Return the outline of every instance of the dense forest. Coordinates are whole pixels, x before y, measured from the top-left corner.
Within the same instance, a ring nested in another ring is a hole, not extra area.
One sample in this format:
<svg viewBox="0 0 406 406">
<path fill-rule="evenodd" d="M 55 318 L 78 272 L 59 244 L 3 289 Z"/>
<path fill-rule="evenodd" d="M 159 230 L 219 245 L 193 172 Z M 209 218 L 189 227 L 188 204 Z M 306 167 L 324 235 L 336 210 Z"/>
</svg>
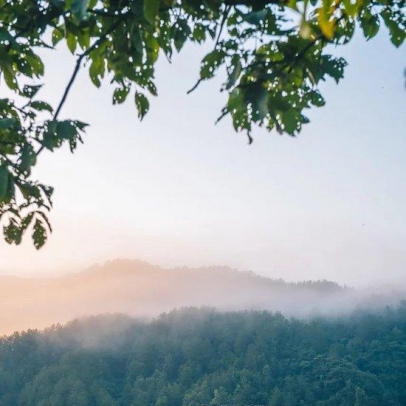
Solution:
<svg viewBox="0 0 406 406">
<path fill-rule="evenodd" d="M 406 302 L 402 302 L 399 306 L 372 313 L 359 312 L 347 317 L 319 318 L 308 320 L 288 319 L 279 313 L 261 312 L 240 312 L 220 313 L 210 309 L 185 308 L 161 315 L 152 322 L 132 319 L 121 315 L 99 316 L 71 322 L 64 326 L 58 325 L 41 332 L 32 330 L 3 337 L 0 343 L 0 406 L 119 406 L 123 405 L 151 406 L 189 406 L 223 404 L 287 406 L 324 405 L 351 406 L 406 405 Z"/>
</svg>

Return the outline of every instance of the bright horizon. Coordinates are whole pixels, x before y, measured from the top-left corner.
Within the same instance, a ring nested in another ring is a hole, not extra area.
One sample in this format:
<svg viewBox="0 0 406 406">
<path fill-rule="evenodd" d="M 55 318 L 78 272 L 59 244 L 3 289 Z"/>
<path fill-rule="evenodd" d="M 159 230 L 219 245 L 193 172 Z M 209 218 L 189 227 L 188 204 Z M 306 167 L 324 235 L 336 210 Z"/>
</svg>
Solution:
<svg viewBox="0 0 406 406">
<path fill-rule="evenodd" d="M 8 246 L 2 239 L 0 243 L 0 273 L 28 276 L 71 272 L 115 258 L 140 259 L 163 267 L 224 265 L 287 281 L 327 279 L 354 286 L 406 281 L 406 214 L 406 170 L 405 57 L 405 45 L 398 50 L 391 46 L 385 28 L 376 39 L 366 42 L 358 36 L 354 42 L 337 51 L 349 61 L 343 81 L 337 86 L 330 80 L 322 87 L 327 106 L 307 111 L 311 121 L 295 139 L 259 130 L 254 131 L 254 143 L 248 147 L 246 134 L 235 134 L 228 119 L 214 126 L 226 96 L 218 91 L 220 81 L 216 79 L 202 84 L 193 94 L 187 96 L 186 91 L 195 84 L 204 50 L 197 47 L 187 47 L 169 66 L 162 56 L 156 73 L 159 97 L 151 101 L 151 110 L 142 123 L 138 121 L 131 97 L 124 106 L 111 106 L 112 89 L 106 82 L 100 90 L 92 87 L 83 69 L 63 112 L 62 117 L 80 119 L 91 124 L 83 144 L 73 156 L 67 151 L 43 154 L 33 175 L 55 187 L 54 206 L 51 216 L 54 231 L 45 247 L 37 253 L 27 235 L 22 246 Z M 47 60 L 51 64 L 41 96 L 57 103 L 75 64 L 72 57 L 54 52 Z"/>
</svg>

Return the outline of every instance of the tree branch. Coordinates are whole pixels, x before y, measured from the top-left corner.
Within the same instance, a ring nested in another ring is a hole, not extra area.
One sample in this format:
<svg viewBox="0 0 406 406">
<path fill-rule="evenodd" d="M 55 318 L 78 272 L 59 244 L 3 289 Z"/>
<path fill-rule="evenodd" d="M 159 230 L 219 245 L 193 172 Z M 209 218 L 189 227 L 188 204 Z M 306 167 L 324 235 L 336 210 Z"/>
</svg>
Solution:
<svg viewBox="0 0 406 406">
<path fill-rule="evenodd" d="M 219 43 L 222 32 L 228 16 L 232 6 L 228 5 L 225 9 L 223 15 L 222 20 L 220 24 L 220 28 L 217 37 L 214 47 L 214 51 L 216 49 Z M 202 79 L 199 79 L 197 82 L 187 93 L 188 94 L 192 93 L 200 84 L 202 81 Z"/>
<path fill-rule="evenodd" d="M 112 32 L 121 24 L 123 20 L 121 19 L 115 22 L 107 31 L 84 52 L 78 57 L 71 77 L 66 87 L 61 100 L 53 116 L 53 120 L 57 119 L 66 101 L 72 86 L 80 69 L 81 65 L 83 59 L 87 56 L 101 44 L 106 39 L 108 35 Z M 44 144 L 36 153 L 36 155 L 39 155 L 45 147 Z"/>
<path fill-rule="evenodd" d="M 79 71 L 82 60 L 87 56 L 103 42 L 111 32 L 112 32 L 121 24 L 122 20 L 119 20 L 108 29 L 97 41 L 84 52 L 79 56 L 76 62 L 75 67 L 70 80 L 65 90 L 61 100 L 53 117 L 54 120 L 56 120 L 66 100 L 70 90 L 74 82 Z"/>
</svg>

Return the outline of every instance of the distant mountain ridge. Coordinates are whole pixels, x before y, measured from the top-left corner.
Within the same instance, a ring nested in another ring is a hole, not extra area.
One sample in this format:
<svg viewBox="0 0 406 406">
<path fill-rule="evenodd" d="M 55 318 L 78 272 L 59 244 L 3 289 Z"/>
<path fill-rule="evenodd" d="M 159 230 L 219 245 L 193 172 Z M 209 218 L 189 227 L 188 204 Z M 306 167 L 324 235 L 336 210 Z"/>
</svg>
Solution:
<svg viewBox="0 0 406 406">
<path fill-rule="evenodd" d="M 163 312 L 186 306 L 210 306 L 222 310 L 263 310 L 280 311 L 286 315 L 305 316 L 332 312 L 337 313 L 355 306 L 354 297 L 354 290 L 329 281 L 309 281 L 297 283 L 289 283 L 282 280 L 275 280 L 257 275 L 251 272 L 242 272 L 226 267 L 209 267 L 193 269 L 184 267 L 171 269 L 166 269 L 141 261 L 115 260 L 91 267 L 79 273 L 73 273 L 54 278 L 28 279 L 5 276 L 0 276 L 0 333 L 4 334 L 28 328 L 43 328 L 55 323 L 64 323 L 72 319 L 90 315 L 108 313 L 125 313 L 132 316 L 151 318 Z"/>
</svg>

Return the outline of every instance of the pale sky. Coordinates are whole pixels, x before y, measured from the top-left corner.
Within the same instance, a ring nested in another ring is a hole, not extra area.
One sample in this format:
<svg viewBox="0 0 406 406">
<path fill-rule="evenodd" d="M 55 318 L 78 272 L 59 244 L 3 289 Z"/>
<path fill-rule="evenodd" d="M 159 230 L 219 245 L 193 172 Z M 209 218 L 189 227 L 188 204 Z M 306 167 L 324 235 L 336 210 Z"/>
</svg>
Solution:
<svg viewBox="0 0 406 406">
<path fill-rule="evenodd" d="M 55 187 L 54 208 L 51 215 L 54 231 L 47 245 L 39 252 L 34 249 L 29 238 L 19 248 L 0 241 L 0 274 L 39 275 L 73 271 L 114 258 L 140 259 L 166 267 L 183 266 L 225 265 L 271 277 L 289 280 L 328 279 L 356 286 L 406 281 L 406 98 L 404 71 L 406 64 L 405 47 L 396 50 L 390 43 L 385 32 L 367 43 L 359 37 L 350 45 L 336 50 L 349 61 L 344 80 L 338 86 L 331 80 L 322 87 L 328 105 L 308 112 L 311 121 L 296 139 L 260 130 L 254 132 L 255 143 L 248 147 L 246 135 L 235 133 L 228 119 L 214 126 L 226 96 L 218 91 L 220 83 L 217 79 L 204 83 L 190 96 L 185 93 L 195 83 L 204 49 L 189 46 L 169 64 L 162 57 L 157 70 L 158 98 L 152 100 L 150 112 L 141 124 L 138 120 L 132 96 L 124 106 L 111 106 L 112 89 L 107 82 L 98 90 L 91 85 L 84 69 L 74 87 L 61 117 L 80 119 L 91 124 L 83 144 L 73 156 L 67 150 L 43 154 L 34 173 L 40 180 Z M 68 54 L 53 52 L 46 56 L 47 65 L 46 88 L 39 95 L 57 102 L 72 72 L 74 61 Z"/>
</svg>

